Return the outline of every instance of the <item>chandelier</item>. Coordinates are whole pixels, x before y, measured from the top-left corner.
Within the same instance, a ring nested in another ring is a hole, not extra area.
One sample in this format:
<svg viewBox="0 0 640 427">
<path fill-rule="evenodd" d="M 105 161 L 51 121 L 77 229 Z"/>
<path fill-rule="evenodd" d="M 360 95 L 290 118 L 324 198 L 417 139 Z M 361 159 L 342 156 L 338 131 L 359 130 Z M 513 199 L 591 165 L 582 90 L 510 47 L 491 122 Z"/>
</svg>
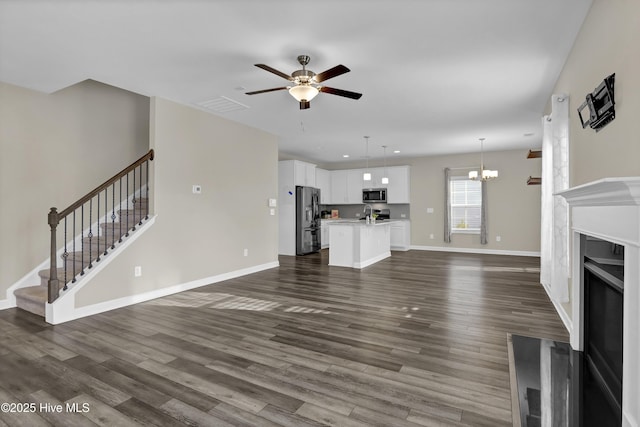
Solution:
<svg viewBox="0 0 640 427">
<path fill-rule="evenodd" d="M 498 176 L 498 170 L 489 170 L 484 168 L 483 157 L 483 143 L 486 138 L 479 138 L 481 145 L 481 156 L 480 171 L 470 171 L 468 175 L 470 180 L 478 180 L 485 181 L 499 177 Z"/>
</svg>

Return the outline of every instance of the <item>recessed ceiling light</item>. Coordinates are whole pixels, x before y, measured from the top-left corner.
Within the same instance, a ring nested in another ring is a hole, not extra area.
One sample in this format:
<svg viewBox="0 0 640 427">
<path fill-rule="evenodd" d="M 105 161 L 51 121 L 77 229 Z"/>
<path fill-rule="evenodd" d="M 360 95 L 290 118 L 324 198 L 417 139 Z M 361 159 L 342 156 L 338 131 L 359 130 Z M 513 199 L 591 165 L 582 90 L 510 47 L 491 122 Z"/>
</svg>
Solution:
<svg viewBox="0 0 640 427">
<path fill-rule="evenodd" d="M 392 152 L 396 154 L 400 153 L 400 150 L 395 150 Z"/>
<path fill-rule="evenodd" d="M 349 158 L 350 157 L 349 154 L 345 154 L 344 153 L 343 158 Z"/>
</svg>

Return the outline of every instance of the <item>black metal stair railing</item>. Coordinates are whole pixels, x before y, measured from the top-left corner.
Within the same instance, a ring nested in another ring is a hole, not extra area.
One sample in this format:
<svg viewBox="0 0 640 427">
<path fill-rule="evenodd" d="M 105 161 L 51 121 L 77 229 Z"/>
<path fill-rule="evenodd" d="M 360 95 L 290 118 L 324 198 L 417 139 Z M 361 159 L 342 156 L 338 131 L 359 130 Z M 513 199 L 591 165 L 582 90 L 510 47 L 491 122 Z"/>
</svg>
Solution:
<svg viewBox="0 0 640 427">
<path fill-rule="evenodd" d="M 51 257 L 50 274 L 48 282 L 48 302 L 52 303 L 58 298 L 61 280 L 66 291 L 68 283 L 73 283 L 97 262 L 126 237 L 140 225 L 149 218 L 149 162 L 154 160 L 154 149 L 149 152 L 59 213 L 55 207 L 51 208 L 47 218 L 51 233 Z M 63 266 L 59 269 L 57 259 L 59 233 L 65 244 L 62 256 Z M 61 231 L 57 227 L 62 223 Z"/>
</svg>

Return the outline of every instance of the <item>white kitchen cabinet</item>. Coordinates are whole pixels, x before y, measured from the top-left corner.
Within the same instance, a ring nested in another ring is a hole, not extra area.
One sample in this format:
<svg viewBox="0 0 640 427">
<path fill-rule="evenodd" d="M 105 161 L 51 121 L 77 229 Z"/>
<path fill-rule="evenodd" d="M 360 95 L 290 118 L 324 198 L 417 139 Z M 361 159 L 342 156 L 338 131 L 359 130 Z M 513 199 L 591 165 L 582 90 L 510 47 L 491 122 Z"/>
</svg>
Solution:
<svg viewBox="0 0 640 427">
<path fill-rule="evenodd" d="M 394 166 L 387 168 L 387 174 L 389 179 L 389 183 L 383 186 L 388 189 L 387 194 L 387 203 L 392 204 L 406 204 L 410 203 L 410 170 L 409 166 Z"/>
<path fill-rule="evenodd" d="M 363 188 L 384 188 L 387 186 L 384 184 L 382 184 L 382 179 L 384 176 L 384 168 L 370 168 L 368 169 L 361 169 L 362 173 L 369 171 L 372 175 L 371 181 L 363 181 Z"/>
<path fill-rule="evenodd" d="M 330 171 L 331 191 L 331 204 L 358 204 L 362 203 L 362 181 L 362 170 L 356 169 L 358 170 L 340 170 Z"/>
<path fill-rule="evenodd" d="M 329 248 L 330 246 L 330 242 L 329 238 L 330 234 L 330 226 L 328 222 L 329 220 L 321 220 L 321 247 L 322 249 Z"/>
<path fill-rule="evenodd" d="M 332 203 L 331 192 L 331 178 L 330 171 L 318 168 L 315 169 L 316 177 L 316 187 L 321 190 L 320 197 L 320 204 L 326 205 Z"/>
<path fill-rule="evenodd" d="M 364 183 L 363 179 L 363 175 L 364 171 L 359 169 L 353 170 L 347 170 L 347 204 L 362 204 L 362 191 Z"/>
<path fill-rule="evenodd" d="M 392 166 L 385 168 L 377 168 L 341 170 L 328 171 L 330 176 L 330 195 L 323 204 L 362 204 L 362 188 L 387 188 L 387 203 L 392 204 L 406 204 L 410 203 L 410 166 Z M 372 181 L 363 181 L 363 175 L 366 169 L 372 174 Z M 382 184 L 382 179 L 386 175 L 389 179 L 389 184 Z"/>
<path fill-rule="evenodd" d="M 279 176 L 284 177 L 284 181 L 288 184 L 295 186 L 305 186 L 316 187 L 316 165 L 309 163 L 296 160 L 279 161 Z"/>
<path fill-rule="evenodd" d="M 390 244 L 392 250 L 398 250 L 405 251 L 409 250 L 410 246 L 410 221 L 406 220 L 393 220 L 390 224 L 391 228 L 390 233 Z"/>
<path fill-rule="evenodd" d="M 330 171 L 330 186 L 331 190 L 330 199 L 330 204 L 347 204 L 347 171 L 345 170 Z"/>
<path fill-rule="evenodd" d="M 316 187 L 316 165 L 301 161 L 293 160 L 294 173 L 294 177 L 295 185 L 302 186 Z"/>
</svg>

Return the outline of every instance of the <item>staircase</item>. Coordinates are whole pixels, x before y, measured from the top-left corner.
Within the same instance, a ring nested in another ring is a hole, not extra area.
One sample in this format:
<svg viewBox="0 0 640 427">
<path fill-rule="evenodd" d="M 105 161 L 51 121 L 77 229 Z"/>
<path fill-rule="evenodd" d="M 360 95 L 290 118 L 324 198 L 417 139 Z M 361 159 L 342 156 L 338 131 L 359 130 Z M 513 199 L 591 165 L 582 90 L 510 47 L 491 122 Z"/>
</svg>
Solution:
<svg viewBox="0 0 640 427">
<path fill-rule="evenodd" d="M 150 151 L 96 188 L 60 212 L 54 207 L 49 211 L 48 220 L 51 229 L 50 262 L 50 269 L 39 271 L 40 285 L 20 288 L 14 291 L 17 307 L 46 318 L 46 303 L 52 303 L 83 276 L 105 257 L 109 256 L 114 248 L 129 237 L 129 233 L 149 219 L 149 162 L 154 160 L 154 150 Z M 62 255 L 59 260 L 60 251 Z"/>
<path fill-rule="evenodd" d="M 91 237 L 83 237 L 80 246 L 84 249 L 80 252 L 67 252 L 66 261 L 64 254 L 60 258 L 61 262 L 57 271 L 60 292 L 65 291 L 65 283 L 70 286 L 74 283 L 99 262 L 110 254 L 110 250 L 128 237 L 130 231 L 143 224 L 147 215 L 148 198 L 140 198 L 135 201 L 133 209 L 123 210 L 118 210 L 118 221 L 111 221 L 100 224 L 100 231 Z M 14 292 L 17 307 L 45 318 L 45 309 L 48 296 L 48 283 L 51 276 L 49 269 L 39 271 L 40 285 L 21 288 Z"/>
</svg>

